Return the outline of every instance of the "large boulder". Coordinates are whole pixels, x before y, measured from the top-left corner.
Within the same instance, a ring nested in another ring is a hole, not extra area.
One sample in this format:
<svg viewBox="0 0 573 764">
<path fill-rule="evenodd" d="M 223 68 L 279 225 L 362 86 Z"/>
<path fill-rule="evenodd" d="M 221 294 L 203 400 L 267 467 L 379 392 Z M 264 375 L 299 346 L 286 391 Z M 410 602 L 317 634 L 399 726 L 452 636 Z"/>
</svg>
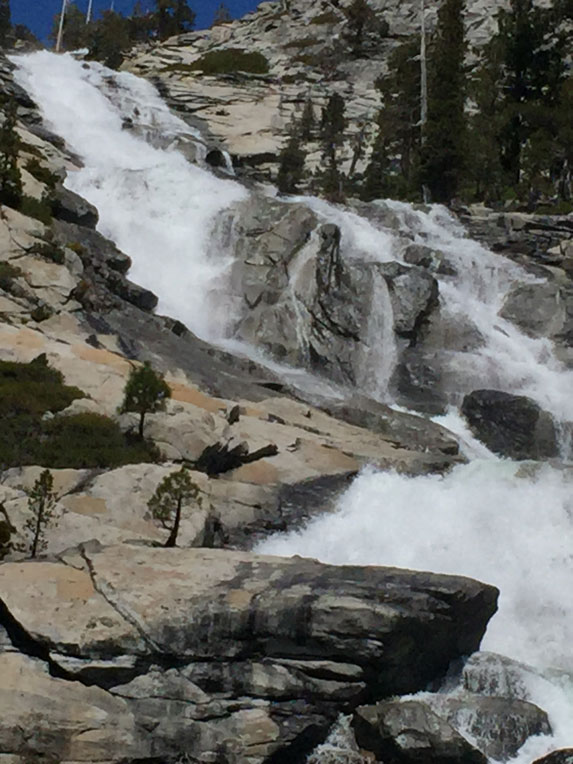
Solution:
<svg viewBox="0 0 573 764">
<path fill-rule="evenodd" d="M 499 697 L 488 697 L 464 693 L 453 696 L 435 695 L 430 704 L 431 709 L 460 733 L 470 737 L 474 743 L 488 758 L 498 761 L 506 761 L 514 757 L 529 737 L 539 735 L 547 735 L 552 732 L 546 712 L 534 704 L 523 700 Z"/>
<path fill-rule="evenodd" d="M 163 761 L 191 751 L 199 762 L 217 753 L 230 764 L 263 762 L 280 751 L 284 761 L 300 757 L 322 739 L 339 712 L 358 703 L 364 697 L 415 691 L 445 671 L 450 661 L 476 649 L 496 606 L 497 590 L 469 579 L 391 569 L 327 566 L 311 560 L 271 558 L 220 550 L 157 549 L 133 544 L 103 548 L 94 543 L 62 554 L 60 562 L 36 561 L 0 565 L 0 618 L 14 649 L 35 657 L 46 668 L 43 695 L 61 698 L 62 712 L 52 713 L 49 704 L 38 704 L 36 694 L 20 695 L 17 706 L 11 707 L 9 728 L 0 724 L 0 753 L 36 754 L 36 744 L 14 735 L 14 729 L 50 729 L 42 742 L 45 755 L 65 761 L 69 724 L 91 704 L 101 705 L 118 720 L 101 731 L 102 714 L 93 738 L 100 741 L 92 756 L 79 748 L 73 760 L 127 762 L 152 756 Z M 0 694 L 13 692 L 13 671 L 0 671 Z M 79 695 L 66 714 L 67 688 Z"/>
<path fill-rule="evenodd" d="M 369 706 L 360 707 L 354 714 L 353 725 L 357 742 L 363 748 L 374 753 L 377 760 L 395 764 L 487 764 L 487 759 L 450 725 L 431 710 L 425 703 L 415 700 L 392 700 Z"/>
<path fill-rule="evenodd" d="M 560 749 L 552 752 L 547 755 L 535 760 L 532 764 L 573 764 L 573 748 L 569 748 L 565 749 Z"/>
<path fill-rule="evenodd" d="M 465 396 L 462 406 L 462 411 L 473 433 L 491 450 L 501 455 L 516 459 L 540 459 L 556 457 L 559 453 L 556 429 L 551 415 L 546 412 L 534 401 L 526 397 L 495 390 L 477 390 Z"/>
</svg>

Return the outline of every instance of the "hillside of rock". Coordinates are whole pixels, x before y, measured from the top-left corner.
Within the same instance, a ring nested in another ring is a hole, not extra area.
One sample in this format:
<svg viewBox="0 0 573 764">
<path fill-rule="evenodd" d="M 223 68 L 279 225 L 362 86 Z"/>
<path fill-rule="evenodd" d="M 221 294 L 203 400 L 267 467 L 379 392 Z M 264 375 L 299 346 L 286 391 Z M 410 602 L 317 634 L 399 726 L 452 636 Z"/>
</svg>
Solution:
<svg viewBox="0 0 573 764">
<path fill-rule="evenodd" d="M 359 143 L 368 144 L 374 132 L 379 99 L 373 83 L 387 68 L 387 58 L 396 46 L 419 31 L 419 2 L 415 0 L 374 0 L 371 4 L 378 21 L 367 30 L 361 49 L 355 52 L 350 44 L 346 11 L 351 1 L 274 0 L 260 3 L 256 10 L 235 21 L 133 50 L 123 68 L 153 80 L 179 114 L 208 132 L 232 157 L 236 167 L 244 174 L 260 179 L 276 179 L 278 155 L 285 142 L 293 116 L 300 117 L 306 100 L 311 98 L 317 118 L 332 93 L 339 93 L 345 100 L 348 125 L 343 154 L 343 165 L 347 170 Z M 482 46 L 496 29 L 495 13 L 506 4 L 504 0 L 470 0 L 465 11 L 469 48 Z M 267 69 L 264 73 L 244 71 L 236 65 L 233 71 L 218 74 L 200 69 L 200 63 L 208 54 L 220 54 L 226 51 L 232 56 L 237 51 L 262 56 Z M 427 3 L 427 23 L 430 31 L 435 25 L 439 3 Z M 314 168 L 320 160 L 319 146 L 315 145 L 307 156 L 308 167 Z M 358 169 L 363 168 L 364 154 L 358 158 Z M 214 153 L 211 161 L 220 162 Z"/>
</svg>

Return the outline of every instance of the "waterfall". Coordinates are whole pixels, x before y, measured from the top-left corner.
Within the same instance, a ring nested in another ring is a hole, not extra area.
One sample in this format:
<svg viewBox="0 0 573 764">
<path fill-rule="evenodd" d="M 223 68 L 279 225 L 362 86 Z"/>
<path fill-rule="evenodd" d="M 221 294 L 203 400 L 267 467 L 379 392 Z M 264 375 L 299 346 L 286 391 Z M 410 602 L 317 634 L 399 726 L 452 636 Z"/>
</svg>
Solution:
<svg viewBox="0 0 573 764">
<path fill-rule="evenodd" d="M 494 457 L 470 436 L 454 409 L 441 422 L 460 435 L 464 450 L 474 460 L 444 476 L 409 477 L 366 469 L 341 499 L 336 513 L 314 519 L 305 529 L 266 540 L 259 551 L 287 555 L 302 554 L 336 564 L 352 563 L 390 565 L 472 576 L 501 588 L 500 609 L 488 628 L 483 647 L 535 666 L 527 695 L 549 713 L 554 736 L 529 740 L 514 761 L 524 764 L 554 747 L 573 745 L 573 587 L 570 580 L 573 561 L 573 502 L 571 466 L 512 462 Z M 40 106 L 49 126 L 81 157 L 84 166 L 68 174 L 66 185 L 93 203 L 100 212 L 99 229 L 132 257 L 131 279 L 159 295 L 159 310 L 183 321 L 200 337 L 219 340 L 227 331 L 234 313 L 228 297 L 230 257 L 211 236 L 214 219 L 223 210 L 247 197 L 247 190 L 232 180 L 223 180 L 186 160 L 183 149 L 196 147 L 197 157 L 203 152 L 200 136 L 169 112 L 151 85 L 131 75 L 112 73 L 97 64 L 82 64 L 69 57 L 40 52 L 15 59 L 19 66 L 17 77 Z M 558 361 L 548 340 L 529 338 L 497 314 L 512 283 L 536 280 L 519 267 L 466 237 L 461 225 L 443 208 L 416 210 L 404 203 L 383 202 L 383 210 L 394 222 L 370 220 L 317 199 L 298 197 L 322 219 L 340 226 L 347 256 L 373 262 L 387 262 L 401 258 L 399 231 L 437 251 L 451 266 L 449 274 L 440 275 L 440 310 L 455 322 L 469 322 L 483 341 L 471 352 L 452 352 L 444 361 L 446 370 L 457 382 L 452 404 L 467 390 L 488 386 L 530 396 L 562 423 L 573 421 L 573 374 Z M 374 363 L 383 386 L 391 373 L 396 351 L 388 332 L 390 303 L 380 283 L 373 290 L 379 297 L 372 312 L 368 335 L 381 337 Z M 368 369 L 362 382 L 372 389 L 372 369 Z M 571 430 L 563 425 L 564 440 Z"/>
</svg>

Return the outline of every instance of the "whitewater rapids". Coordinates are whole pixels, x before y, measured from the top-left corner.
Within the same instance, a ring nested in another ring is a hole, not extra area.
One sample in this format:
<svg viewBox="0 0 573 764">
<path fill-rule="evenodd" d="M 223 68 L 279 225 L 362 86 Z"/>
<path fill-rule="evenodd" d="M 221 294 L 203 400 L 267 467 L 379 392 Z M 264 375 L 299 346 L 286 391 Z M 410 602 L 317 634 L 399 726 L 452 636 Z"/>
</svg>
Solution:
<svg viewBox="0 0 573 764">
<path fill-rule="evenodd" d="M 573 575 L 573 498 L 571 468 L 519 464 L 490 457 L 482 446 L 479 458 L 447 475 L 412 478 L 368 470 L 354 482 L 334 514 L 315 519 L 304 530 L 267 540 L 259 551 L 283 555 L 304 554 L 327 562 L 392 565 L 475 577 L 501 588 L 500 608 L 489 627 L 482 647 L 533 665 L 540 673 L 529 689 L 532 700 L 548 712 L 555 736 L 529 740 L 514 761 L 523 764 L 556 747 L 573 746 Z M 213 247 L 212 230 L 217 214 L 249 196 L 239 183 L 219 178 L 191 163 L 177 150 L 178 138 L 192 134 L 189 126 L 170 113 L 151 85 L 127 73 L 113 73 L 98 64 L 83 65 L 71 57 L 40 52 L 17 58 L 17 78 L 39 105 L 47 123 L 81 159 L 84 166 L 68 173 L 66 185 L 99 208 L 99 229 L 132 258 L 131 279 L 159 295 L 159 310 L 183 321 L 201 338 L 216 340 L 227 335 L 233 310 L 224 297 L 232 254 Z M 440 207 L 426 214 L 401 203 L 390 204 L 417 240 L 444 251 L 455 263 L 460 277 L 440 284 L 442 308 L 455 320 L 469 314 L 486 342 L 480 350 L 454 359 L 453 371 L 471 388 L 490 387 L 530 395 L 560 421 L 573 421 L 573 377 L 555 358 L 549 341 L 529 339 L 497 314 L 514 278 L 526 278 L 518 267 L 464 237 L 461 227 Z M 399 259 L 392 233 L 340 208 L 302 197 L 322 218 L 340 225 L 344 239 L 357 254 L 380 260 Z M 125 129 L 127 119 L 140 130 Z M 464 432 L 453 414 L 454 429 Z M 467 451 L 476 454 L 475 443 Z"/>
</svg>

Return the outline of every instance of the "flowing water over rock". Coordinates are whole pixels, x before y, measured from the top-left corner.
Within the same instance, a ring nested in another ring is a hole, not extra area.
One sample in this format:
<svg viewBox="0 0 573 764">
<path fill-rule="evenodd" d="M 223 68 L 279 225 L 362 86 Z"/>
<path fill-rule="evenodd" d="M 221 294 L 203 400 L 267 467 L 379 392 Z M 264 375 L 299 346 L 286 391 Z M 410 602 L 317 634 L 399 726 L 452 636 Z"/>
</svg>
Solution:
<svg viewBox="0 0 573 764">
<path fill-rule="evenodd" d="M 523 672 L 524 696 L 547 711 L 554 737 L 530 738 L 514 760 L 526 764 L 550 749 L 573 744 L 573 698 L 571 644 L 573 640 L 573 506 L 570 467 L 498 460 L 478 445 L 481 458 L 446 475 L 411 478 L 390 473 L 366 472 L 353 483 L 335 514 L 313 520 L 305 530 L 266 541 L 263 551 L 283 555 L 303 554 L 333 563 L 381 564 L 473 576 L 501 588 L 500 610 L 491 623 L 483 647 L 535 667 L 535 671 Z M 212 229 L 223 212 L 249 199 L 244 188 L 188 162 L 183 153 L 199 159 L 206 153 L 201 138 L 169 113 L 151 86 L 127 74 L 112 74 L 97 64 L 82 65 L 69 57 L 40 53 L 20 59 L 20 81 L 39 103 L 52 129 L 63 136 L 85 165 L 68 175 L 67 186 L 95 204 L 100 214 L 99 229 L 134 259 L 130 278 L 158 294 L 160 310 L 182 320 L 201 337 L 222 339 L 239 318 L 230 276 L 235 253 L 221 246 Z M 467 238 L 458 222 L 441 207 L 424 211 L 391 201 L 361 209 L 368 217 L 313 199 L 294 199 L 308 206 L 321 225 L 333 224 L 340 229 L 346 268 L 360 263 L 386 267 L 393 263 L 428 270 L 439 283 L 439 306 L 434 306 L 414 348 L 397 330 L 397 281 L 406 271 L 397 270 L 389 279 L 378 269 L 374 289 L 379 298 L 366 329 L 368 357 L 360 356 L 360 384 L 380 399 L 388 398 L 398 371 L 408 380 L 432 371 L 441 407 L 460 402 L 465 393 L 488 387 L 530 397 L 560 423 L 573 421 L 573 374 L 558 361 L 548 340 L 528 337 L 499 313 L 512 286 L 536 282 L 526 271 Z M 355 749 L 341 749 L 317 761 L 353 761 Z M 297 269 L 284 283 L 288 298 L 297 307 Z M 296 322 L 295 341 L 305 344 L 305 327 Z M 460 422 L 452 412 L 446 419 L 457 432 Z M 469 437 L 468 453 L 477 450 Z"/>
</svg>

